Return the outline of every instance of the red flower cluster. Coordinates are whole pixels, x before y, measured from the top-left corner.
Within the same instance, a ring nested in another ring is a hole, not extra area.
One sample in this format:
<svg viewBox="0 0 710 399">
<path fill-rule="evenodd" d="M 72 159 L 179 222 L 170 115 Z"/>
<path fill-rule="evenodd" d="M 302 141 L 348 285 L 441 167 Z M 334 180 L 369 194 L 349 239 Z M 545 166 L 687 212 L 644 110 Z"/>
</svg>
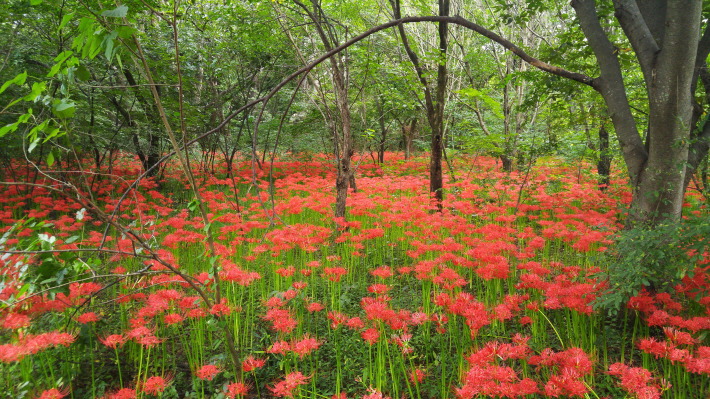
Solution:
<svg viewBox="0 0 710 399">
<path fill-rule="evenodd" d="M 294 397 L 294 391 L 298 386 L 306 384 L 311 377 L 303 375 L 300 371 L 296 371 L 286 375 L 284 380 L 280 381 L 276 383 L 271 387 L 269 389 L 275 396 L 280 397 Z"/>
<path fill-rule="evenodd" d="M 21 335 L 17 343 L 0 345 L 0 362 L 6 363 L 20 361 L 26 356 L 35 354 L 55 346 L 63 346 L 67 347 L 75 341 L 75 336 L 68 333 L 50 332 L 37 335 Z"/>
<path fill-rule="evenodd" d="M 621 381 L 620 384 L 625 391 L 637 399 L 660 399 L 663 392 L 669 389 L 671 386 L 668 382 L 662 379 L 653 377 L 650 371 L 641 367 L 630 367 L 622 363 L 615 363 L 609 366 L 609 374 L 620 377 Z"/>
</svg>

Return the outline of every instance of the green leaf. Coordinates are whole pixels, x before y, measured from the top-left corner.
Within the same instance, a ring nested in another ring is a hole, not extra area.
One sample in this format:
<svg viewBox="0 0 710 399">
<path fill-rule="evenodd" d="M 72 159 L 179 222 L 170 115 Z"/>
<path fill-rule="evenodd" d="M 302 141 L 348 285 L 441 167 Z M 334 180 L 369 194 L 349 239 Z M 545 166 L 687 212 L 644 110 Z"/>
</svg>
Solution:
<svg viewBox="0 0 710 399">
<path fill-rule="evenodd" d="M 32 141 L 28 147 L 28 153 L 31 153 L 36 147 L 40 141 L 39 137 L 38 139 L 37 137 L 36 139 Z"/>
<path fill-rule="evenodd" d="M 61 53 L 54 59 L 55 63 L 50 70 L 50 71 L 47 75 L 47 77 L 51 77 L 55 75 L 61 70 L 63 66 L 65 61 L 73 54 L 73 51 L 69 50 L 68 50 Z"/>
<path fill-rule="evenodd" d="M 27 72 L 22 72 L 24 73 L 19 74 L 12 79 L 8 81 L 5 82 L 0 88 L 0 93 L 4 92 L 10 85 L 15 84 L 19 86 L 25 83 L 27 76 Z"/>
<path fill-rule="evenodd" d="M 15 123 L 9 124 L 0 128 L 0 138 L 4 136 L 9 133 L 14 132 L 18 128 L 21 123 L 26 123 L 29 118 L 32 114 L 32 110 L 30 107 L 25 114 L 21 115 Z"/>
<path fill-rule="evenodd" d="M 78 79 L 82 81 L 88 81 L 91 79 L 91 75 L 87 68 L 83 65 L 79 65 L 75 71 L 75 74 Z"/>
<path fill-rule="evenodd" d="M 48 167 L 51 167 L 54 163 L 55 159 L 54 155 L 54 151 L 52 149 L 47 156 L 46 162 Z"/>
<path fill-rule="evenodd" d="M 46 82 L 37 82 L 33 83 L 31 92 L 23 98 L 26 101 L 32 101 L 36 102 L 43 92 L 45 91 L 46 87 Z"/>
<path fill-rule="evenodd" d="M 68 14 L 63 17 L 61 22 L 59 26 L 58 27 L 58 31 L 61 31 L 66 25 L 74 16 L 74 14 L 73 12 Z"/>
<path fill-rule="evenodd" d="M 50 120 L 46 120 L 32 128 L 28 134 L 27 135 L 28 141 L 29 141 L 35 145 L 30 144 L 32 145 L 29 146 L 33 149 L 39 141 L 40 140 L 39 133 L 43 131 L 47 126 Z"/>
<path fill-rule="evenodd" d="M 75 103 L 69 102 L 65 99 L 63 99 L 53 106 L 53 113 L 58 117 L 64 119 L 72 117 L 76 111 L 75 107 Z"/>
<path fill-rule="evenodd" d="M 114 49 L 114 41 L 117 36 L 118 36 L 118 32 L 113 30 L 110 34 L 106 35 L 104 39 L 105 49 L 104 55 L 110 63 L 112 59 L 115 52 Z"/>
<path fill-rule="evenodd" d="M 81 236 L 75 235 L 66 239 L 64 243 L 66 244 L 70 244 L 76 242 L 80 237 Z"/>
<path fill-rule="evenodd" d="M 44 143 L 55 137 L 57 137 L 61 136 L 59 128 L 55 128 L 48 133 L 47 132 L 45 139 L 43 140 L 43 144 Z"/>
<path fill-rule="evenodd" d="M 123 6 L 119 6 L 112 10 L 104 10 L 101 14 L 102 16 L 107 17 L 118 18 L 122 18 L 126 16 L 127 15 L 128 7 L 124 5 Z"/>
<path fill-rule="evenodd" d="M 42 3 L 44 1 L 42 0 L 30 0 L 30 4 L 33 6 L 36 6 Z"/>
</svg>

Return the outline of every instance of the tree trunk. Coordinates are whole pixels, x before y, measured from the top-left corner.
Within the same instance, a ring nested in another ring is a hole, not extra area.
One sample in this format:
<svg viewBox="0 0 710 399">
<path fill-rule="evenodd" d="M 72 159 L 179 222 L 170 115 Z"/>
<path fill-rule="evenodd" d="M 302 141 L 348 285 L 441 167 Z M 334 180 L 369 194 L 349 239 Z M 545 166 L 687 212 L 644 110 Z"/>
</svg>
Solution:
<svg viewBox="0 0 710 399">
<path fill-rule="evenodd" d="M 386 147 L 387 129 L 385 123 L 383 107 L 381 98 L 378 96 L 376 103 L 377 108 L 378 112 L 380 132 L 380 137 L 378 145 L 378 163 L 384 163 L 384 155 Z"/>
<path fill-rule="evenodd" d="M 508 173 L 513 171 L 513 163 L 514 165 L 513 159 L 508 156 L 506 153 L 500 155 L 500 157 L 502 164 L 502 168 L 504 172 Z"/>
<path fill-rule="evenodd" d="M 437 210 L 442 211 L 443 189 L 443 172 L 442 168 L 443 148 L 444 114 L 448 76 L 446 62 L 446 55 L 448 47 L 448 22 L 439 22 L 438 30 L 439 42 L 439 53 L 443 60 L 438 63 L 435 91 L 430 87 L 424 70 L 420 64 L 418 57 L 409 44 L 403 25 L 398 26 L 400 37 L 408 57 L 413 64 L 419 80 L 423 87 L 427 117 L 431 130 L 431 151 L 429 168 L 430 176 L 430 193 L 434 194 Z M 439 16 L 449 16 L 450 0 L 438 0 Z M 390 0 L 395 18 L 401 19 L 400 0 Z"/>
<path fill-rule="evenodd" d="M 598 179 L 598 186 L 601 191 L 606 191 L 610 183 L 610 171 L 612 158 L 609 146 L 609 134 L 604 125 L 602 124 L 599 129 L 598 135 L 599 139 L 599 158 L 597 163 Z"/>
<path fill-rule="evenodd" d="M 402 126 L 402 130 L 404 141 L 405 159 L 409 159 L 411 157 L 413 149 L 413 141 L 416 134 L 417 124 L 417 120 L 415 117 L 410 123 Z"/>
<path fill-rule="evenodd" d="M 148 171 L 148 176 L 155 176 L 159 172 L 159 168 L 154 167 L 160 159 L 160 136 L 152 133 L 149 126 L 148 131 L 148 148 L 143 150 L 138 154 L 143 164 L 145 170 Z M 146 99 L 141 92 L 139 87 L 131 72 L 127 69 L 123 69 L 123 73 L 128 83 L 134 90 L 134 94 L 143 107 L 147 119 L 156 127 L 162 126 L 158 112 L 155 108 L 154 104 Z M 137 145 L 138 139 L 135 132 L 133 140 L 137 148 L 141 148 Z M 121 112 L 121 107 L 116 106 Z M 113 104 L 119 104 L 115 102 Z"/>
<path fill-rule="evenodd" d="M 617 0 L 614 4 L 617 18 L 634 50 L 644 76 L 649 104 L 648 134 L 646 144 L 641 140 L 626 94 L 616 49 L 605 34 L 596 11 L 594 0 L 573 0 L 572 5 L 578 16 L 583 31 L 600 67 L 601 75 L 593 84 L 605 100 L 617 134 L 632 185 L 633 196 L 627 221 L 627 227 L 650 227 L 669 221 L 680 221 L 686 184 L 686 172 L 689 159 L 689 146 L 693 109 L 694 67 L 699 48 L 701 5 L 700 0 L 656 2 L 658 10 L 645 3 L 643 13 L 664 16 L 646 21 L 635 0 Z M 653 23 L 658 19 L 664 23 Z"/>
<path fill-rule="evenodd" d="M 434 197 L 436 201 L 437 208 L 440 212 L 442 210 L 443 192 L 443 176 L 442 159 L 443 153 L 442 124 L 436 115 L 431 125 L 432 129 L 431 144 L 430 167 L 429 165 L 430 177 L 430 192 L 434 193 Z M 439 114 L 438 109 L 436 114 Z"/>
<path fill-rule="evenodd" d="M 330 57 L 331 73 L 334 89 L 339 120 L 332 130 L 334 137 L 335 152 L 337 159 L 335 218 L 346 218 L 346 203 L 349 187 L 356 191 L 355 178 L 351 163 L 351 159 L 354 154 L 353 140 L 351 129 L 351 116 L 349 107 L 348 90 L 345 73 L 345 65 L 339 56 Z M 293 1 L 306 12 L 313 23 L 323 44 L 326 51 L 330 51 L 339 44 L 333 35 L 333 31 L 319 4 L 316 0 L 311 0 L 312 11 L 298 0 Z"/>
</svg>

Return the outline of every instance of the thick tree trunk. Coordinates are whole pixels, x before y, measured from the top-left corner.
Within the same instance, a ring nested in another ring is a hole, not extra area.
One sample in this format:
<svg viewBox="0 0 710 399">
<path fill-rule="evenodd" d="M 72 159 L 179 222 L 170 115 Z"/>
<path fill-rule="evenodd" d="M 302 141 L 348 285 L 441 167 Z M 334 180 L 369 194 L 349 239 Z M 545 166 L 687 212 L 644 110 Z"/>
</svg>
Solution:
<svg viewBox="0 0 710 399">
<path fill-rule="evenodd" d="M 652 79 L 647 82 L 649 101 L 648 157 L 636 185 L 630 211 L 630 220 L 632 224 L 644 224 L 653 226 L 666 220 L 680 221 L 686 185 L 685 175 L 689 158 L 690 127 L 693 110 L 691 92 L 691 84 L 694 70 L 688 65 L 694 65 L 699 41 L 700 15 L 701 1 L 678 2 L 669 1 L 665 9 L 666 23 L 663 29 L 663 40 L 659 51 L 655 54 L 651 64 Z"/>
<path fill-rule="evenodd" d="M 504 153 L 505 154 L 501 154 L 499 158 L 500 158 L 502 164 L 502 168 L 504 172 L 508 173 L 513 171 L 513 163 L 514 165 L 513 159 L 508 156 L 508 155 Z"/>
<path fill-rule="evenodd" d="M 654 16 L 662 14 L 664 23 L 657 23 L 656 19 L 646 22 L 635 0 L 615 0 L 616 16 L 633 47 L 644 75 L 649 103 L 649 116 L 647 142 L 643 144 L 627 98 L 616 49 L 609 40 L 600 24 L 593 0 L 573 0 L 572 4 L 579 18 L 582 29 L 597 59 L 602 75 L 592 84 L 603 96 L 613 121 L 631 180 L 633 195 L 627 226 L 651 227 L 667 221 L 680 221 L 685 190 L 693 106 L 692 92 L 695 68 L 687 67 L 695 65 L 699 41 L 701 0 L 645 3 L 643 12 L 651 16 L 653 3 L 657 6 Z"/>
</svg>

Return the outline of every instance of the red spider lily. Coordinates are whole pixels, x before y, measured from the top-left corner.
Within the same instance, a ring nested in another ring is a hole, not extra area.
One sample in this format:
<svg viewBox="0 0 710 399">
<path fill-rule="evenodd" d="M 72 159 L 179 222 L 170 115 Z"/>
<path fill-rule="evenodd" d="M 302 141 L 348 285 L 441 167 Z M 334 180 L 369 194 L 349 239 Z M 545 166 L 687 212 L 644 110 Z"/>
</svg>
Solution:
<svg viewBox="0 0 710 399">
<path fill-rule="evenodd" d="M 303 358 L 303 357 L 319 347 L 322 344 L 317 339 L 310 337 L 307 335 L 298 341 L 292 341 L 290 345 L 292 352 L 298 354 L 299 358 Z"/>
<path fill-rule="evenodd" d="M 298 386 L 306 384 L 310 376 L 304 376 L 300 371 L 296 371 L 286 375 L 284 380 L 278 382 L 272 387 L 268 387 L 273 394 L 278 397 L 293 397 L 293 390 L 297 388 Z"/>
<path fill-rule="evenodd" d="M 252 355 L 249 355 L 242 363 L 242 370 L 245 372 L 251 372 L 259 368 L 263 367 L 266 363 L 266 359 L 256 358 Z"/>
<path fill-rule="evenodd" d="M 334 311 L 330 311 L 327 316 L 330 321 L 331 319 L 331 328 L 334 329 L 338 328 L 341 324 L 345 323 L 348 319 L 346 315 L 342 313 Z"/>
<path fill-rule="evenodd" d="M 385 284 L 377 283 L 379 284 L 374 284 L 369 286 L 368 288 L 368 292 L 376 294 L 384 294 L 388 292 L 391 288 L 391 287 Z"/>
<path fill-rule="evenodd" d="M 657 359 L 661 357 L 665 357 L 669 353 L 671 349 L 675 348 L 674 344 L 667 342 L 658 342 L 655 338 L 652 337 L 648 338 L 643 338 L 637 343 L 637 347 L 641 350 L 652 355 Z"/>
<path fill-rule="evenodd" d="M 83 324 L 87 324 L 95 322 L 99 320 L 100 319 L 98 315 L 97 315 L 93 312 L 87 312 L 77 317 L 76 320 L 79 323 Z"/>
<path fill-rule="evenodd" d="M 204 365 L 199 369 L 195 373 L 198 379 L 211 381 L 215 376 L 221 372 L 221 371 L 218 367 L 214 365 L 208 364 L 209 365 Z"/>
<path fill-rule="evenodd" d="M 172 376 L 166 376 L 168 377 L 160 376 L 152 376 L 145 380 L 139 389 L 145 393 L 158 396 L 160 394 L 169 386 L 172 381 Z"/>
<path fill-rule="evenodd" d="M 527 316 L 523 316 L 517 321 L 522 325 L 528 325 L 533 323 L 533 321 L 531 317 Z"/>
<path fill-rule="evenodd" d="M 298 292 L 296 290 L 290 289 L 283 293 L 284 298 L 288 301 L 294 298 L 298 295 Z"/>
<path fill-rule="evenodd" d="M 176 313 L 172 313 L 168 314 L 163 317 L 163 321 L 168 325 L 172 325 L 181 323 L 184 319 L 185 318 L 181 315 Z"/>
<path fill-rule="evenodd" d="M 392 270 L 389 266 L 381 266 L 371 271 L 370 270 L 370 274 L 376 277 L 378 277 L 384 279 L 388 278 L 393 276 L 394 274 Z"/>
<path fill-rule="evenodd" d="M 410 381 L 415 384 L 421 384 L 426 376 L 426 372 L 420 369 L 416 368 L 417 369 L 414 369 L 410 372 L 409 377 Z"/>
<path fill-rule="evenodd" d="M 146 336 L 142 336 L 135 339 L 135 342 L 142 346 L 149 348 L 151 348 L 165 341 L 164 340 L 153 335 L 144 335 Z"/>
<path fill-rule="evenodd" d="M 622 363 L 615 363 L 609 366 L 609 374 L 620 377 L 621 381 L 620 384 L 625 391 L 639 399 L 660 399 L 662 392 L 669 389 L 671 385 L 663 379 L 654 378 L 649 370 L 639 367 L 630 367 Z"/>
<path fill-rule="evenodd" d="M 70 294 L 69 297 L 72 300 L 80 297 L 90 295 L 102 289 L 104 287 L 97 283 L 89 282 L 87 283 L 71 283 L 69 287 Z"/>
<path fill-rule="evenodd" d="M 207 317 L 208 313 L 205 309 L 201 308 L 195 308 L 187 311 L 186 316 L 187 318 L 196 319 Z"/>
<path fill-rule="evenodd" d="M 232 399 L 245 396 L 248 394 L 248 386 L 242 382 L 236 382 L 226 386 L 226 390 L 225 395 L 228 398 Z"/>
<path fill-rule="evenodd" d="M 223 269 L 219 273 L 220 278 L 224 281 L 236 282 L 238 284 L 244 286 L 249 286 L 252 282 L 261 278 L 261 276 L 258 272 L 245 270 L 239 267 L 235 264 L 228 261 L 223 262 Z"/>
<path fill-rule="evenodd" d="M 362 396 L 362 399 L 391 399 L 390 397 L 386 396 L 381 392 L 371 387 L 369 388 L 368 389 L 368 393 Z"/>
<path fill-rule="evenodd" d="M 429 317 L 426 313 L 422 312 L 413 312 L 410 316 L 410 323 L 413 325 L 420 325 L 428 321 L 429 321 Z"/>
<path fill-rule="evenodd" d="M 535 394 L 540 391 L 536 382 L 528 378 L 520 379 L 512 368 L 499 366 L 492 364 L 483 366 L 472 366 L 463 377 L 464 385 L 460 388 L 456 388 L 455 391 L 458 398 L 469 399 L 482 395 L 488 396 L 515 397 Z"/>
<path fill-rule="evenodd" d="M 285 302 L 283 298 L 276 296 L 274 296 L 265 301 L 264 305 L 269 308 L 273 308 L 282 307 L 286 305 L 286 300 Z"/>
<path fill-rule="evenodd" d="M 233 310 L 228 304 L 227 305 L 226 299 L 223 298 L 221 302 L 215 304 L 210 308 L 209 313 L 210 313 L 217 316 L 225 316 L 230 314 Z"/>
<path fill-rule="evenodd" d="M 689 333 L 680 331 L 671 327 L 664 327 L 663 329 L 666 336 L 671 342 L 677 345 L 692 345 L 698 342 L 698 340 L 693 338 Z"/>
<path fill-rule="evenodd" d="M 283 355 L 284 355 L 289 351 L 291 350 L 291 346 L 288 342 L 284 341 L 278 341 L 274 343 L 273 343 L 271 347 L 267 349 L 267 353 L 277 353 Z"/>
<path fill-rule="evenodd" d="M 346 324 L 350 329 L 354 330 L 358 330 L 364 328 L 365 324 L 364 323 L 360 318 L 361 317 L 351 317 L 353 318 L 349 318 L 346 322 Z"/>
<path fill-rule="evenodd" d="M 68 346 L 75 341 L 75 336 L 68 333 L 50 332 L 37 335 L 25 335 L 21 336 L 18 343 L 14 344 L 8 344 L 0 345 L 0 362 L 6 362 L 6 363 L 18 361 L 29 355 L 38 353 L 48 348 L 61 345 Z"/>
<path fill-rule="evenodd" d="M 306 308 L 308 312 L 312 313 L 322 311 L 324 308 L 325 307 L 321 304 L 317 302 L 309 302 L 311 303 L 307 303 Z"/>
<path fill-rule="evenodd" d="M 289 310 L 284 309 L 273 308 L 268 310 L 266 314 L 263 318 L 272 322 L 272 327 L 275 331 L 287 333 L 292 331 L 298 324 L 298 321 L 292 317 Z"/>
<path fill-rule="evenodd" d="M 51 388 L 53 389 L 46 390 L 41 393 L 37 398 L 38 399 L 59 399 L 63 398 L 69 394 L 69 389 L 67 388 L 60 390 L 56 388 Z"/>
<path fill-rule="evenodd" d="M 377 298 L 379 299 L 365 297 L 361 301 L 361 305 L 367 316 L 368 320 L 374 320 L 387 321 L 392 319 L 396 317 L 396 312 L 390 308 L 388 303 L 383 300 L 383 298 Z"/>
<path fill-rule="evenodd" d="M 347 274 L 347 270 L 343 267 L 327 267 L 323 269 L 323 276 L 330 280 L 331 281 L 335 282 L 339 282 L 343 276 Z"/>
<path fill-rule="evenodd" d="M 690 357 L 685 360 L 685 365 L 686 369 L 690 372 L 699 374 L 710 375 L 710 346 L 699 346 L 695 352 L 694 357 Z"/>
<path fill-rule="evenodd" d="M 369 328 L 367 329 L 361 333 L 361 336 L 368 344 L 373 345 L 379 340 L 380 335 L 379 331 L 375 328 Z"/>
<path fill-rule="evenodd" d="M 126 339 L 122 336 L 124 335 L 117 334 L 113 334 L 107 336 L 103 338 L 99 338 L 100 342 L 104 345 L 110 348 L 115 349 L 123 345 Z"/>
<path fill-rule="evenodd" d="M 280 268 L 274 271 L 277 275 L 278 274 L 283 277 L 288 277 L 292 276 L 295 272 L 296 270 L 294 266 L 289 266 L 286 268 Z"/>
<path fill-rule="evenodd" d="M 9 313 L 4 318 L 1 327 L 7 329 L 17 329 L 27 327 L 30 325 L 31 321 L 30 317 L 26 315 L 17 313 Z"/>
</svg>

